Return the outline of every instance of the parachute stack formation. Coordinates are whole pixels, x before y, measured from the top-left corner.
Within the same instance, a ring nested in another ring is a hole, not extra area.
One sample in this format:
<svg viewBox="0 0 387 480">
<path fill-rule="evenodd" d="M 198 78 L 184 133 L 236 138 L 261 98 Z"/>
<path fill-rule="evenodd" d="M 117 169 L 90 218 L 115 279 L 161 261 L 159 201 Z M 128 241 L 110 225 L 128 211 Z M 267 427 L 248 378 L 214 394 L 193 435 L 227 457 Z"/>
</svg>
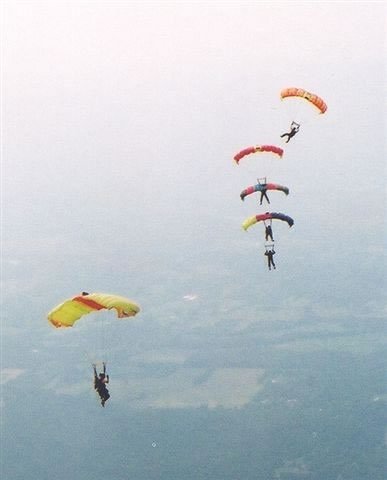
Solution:
<svg viewBox="0 0 387 480">
<path fill-rule="evenodd" d="M 277 269 L 274 261 L 275 249 L 275 244 L 273 236 L 272 225 L 272 220 L 280 220 L 288 223 L 289 227 L 293 227 L 294 221 L 290 216 L 283 213 L 271 212 L 259 213 L 247 218 L 242 224 L 242 228 L 246 231 L 251 226 L 259 222 L 263 222 L 265 229 L 265 241 L 264 245 L 265 249 L 264 254 L 267 258 L 268 270 Z M 270 204 L 266 191 L 278 191 L 282 192 L 287 196 L 289 193 L 289 187 L 275 183 L 267 183 L 267 177 L 257 178 L 257 183 L 247 187 L 240 193 L 240 197 L 243 202 L 247 196 L 260 192 L 259 204 L 261 207 L 264 201 Z M 280 93 L 281 99 L 290 98 L 306 101 L 318 110 L 320 114 L 326 113 L 327 107 L 326 103 L 318 96 L 303 89 L 297 88 L 285 88 Z M 269 153 L 283 159 L 284 151 L 281 147 L 263 144 L 249 147 L 243 149 L 234 156 L 234 160 L 238 166 L 243 158 L 248 155 L 258 153 Z M 287 142 L 299 132 L 300 124 L 293 120 L 291 123 L 289 133 L 285 133 L 279 136 L 283 139 L 286 137 L 285 143 L 289 143 Z"/>
</svg>

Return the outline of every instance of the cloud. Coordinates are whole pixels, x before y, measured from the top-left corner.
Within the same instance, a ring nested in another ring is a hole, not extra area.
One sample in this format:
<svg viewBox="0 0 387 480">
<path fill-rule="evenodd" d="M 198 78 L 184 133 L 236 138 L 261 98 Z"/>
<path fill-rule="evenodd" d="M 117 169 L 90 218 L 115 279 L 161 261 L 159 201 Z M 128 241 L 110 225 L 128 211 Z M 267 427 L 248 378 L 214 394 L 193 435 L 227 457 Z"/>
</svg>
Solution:
<svg viewBox="0 0 387 480">
<path fill-rule="evenodd" d="M 187 301 L 193 301 L 197 299 L 198 297 L 198 295 L 196 294 L 187 294 L 183 296 L 183 299 Z"/>
<path fill-rule="evenodd" d="M 0 371 L 0 385 L 3 385 L 11 381 L 16 379 L 26 371 L 22 369 L 12 368 L 5 368 Z"/>
<path fill-rule="evenodd" d="M 90 388 L 89 384 L 86 384 L 86 381 L 81 383 L 65 385 L 55 389 L 55 394 L 60 395 L 78 396 L 79 395 L 89 390 Z"/>
<path fill-rule="evenodd" d="M 140 408 L 196 408 L 204 406 L 210 408 L 222 407 L 227 408 L 239 408 L 249 403 L 253 398 L 263 387 L 259 381 L 263 376 L 264 371 L 260 369 L 246 368 L 222 368 L 211 370 L 197 368 L 191 369 L 184 368 L 176 371 L 167 377 L 159 378 L 150 378 L 132 379 L 126 384 L 122 382 L 119 386 L 119 392 L 114 394 L 122 399 L 132 396 L 130 400 L 133 407 Z"/>
<path fill-rule="evenodd" d="M 142 352 L 137 355 L 133 356 L 132 361 L 135 362 L 149 364 L 169 364 L 173 365 L 182 364 L 186 361 L 190 354 L 186 351 L 182 351 L 168 350 L 162 352 L 153 350 L 149 351 Z"/>
</svg>

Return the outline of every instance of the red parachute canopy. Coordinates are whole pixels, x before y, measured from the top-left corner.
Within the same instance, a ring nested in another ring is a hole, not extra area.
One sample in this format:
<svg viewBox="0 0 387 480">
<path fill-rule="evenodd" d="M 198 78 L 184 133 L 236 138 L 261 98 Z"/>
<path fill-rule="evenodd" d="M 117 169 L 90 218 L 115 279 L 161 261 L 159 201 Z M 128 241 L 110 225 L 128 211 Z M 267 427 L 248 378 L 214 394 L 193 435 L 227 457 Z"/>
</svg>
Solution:
<svg viewBox="0 0 387 480">
<path fill-rule="evenodd" d="M 250 147 L 244 149 L 237 153 L 234 157 L 235 162 L 238 164 L 241 159 L 245 156 L 254 153 L 265 152 L 277 154 L 278 156 L 282 158 L 283 154 L 283 149 L 279 147 L 271 145 L 258 145 Z"/>
<path fill-rule="evenodd" d="M 271 183 L 267 183 L 263 184 L 259 183 L 252 186 L 250 186 L 243 190 L 240 195 L 240 196 L 243 201 L 245 197 L 252 194 L 256 192 L 261 192 L 265 190 L 278 190 L 283 192 L 287 195 L 289 194 L 289 190 L 288 187 L 277 184 Z"/>
<path fill-rule="evenodd" d="M 327 105 L 324 100 L 315 94 L 309 92 L 303 89 L 299 88 L 292 87 L 290 88 L 286 88 L 281 91 L 280 95 L 282 99 L 289 97 L 298 97 L 306 100 L 316 107 L 320 112 L 321 114 L 325 113 L 327 109 Z"/>
</svg>

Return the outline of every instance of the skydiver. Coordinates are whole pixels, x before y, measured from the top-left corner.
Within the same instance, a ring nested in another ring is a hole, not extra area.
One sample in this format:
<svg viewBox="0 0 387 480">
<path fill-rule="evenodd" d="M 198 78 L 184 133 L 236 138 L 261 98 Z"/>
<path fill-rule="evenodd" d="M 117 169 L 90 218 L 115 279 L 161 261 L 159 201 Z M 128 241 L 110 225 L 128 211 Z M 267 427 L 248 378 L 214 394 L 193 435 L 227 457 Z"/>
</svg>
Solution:
<svg viewBox="0 0 387 480">
<path fill-rule="evenodd" d="M 257 178 L 258 184 L 262 186 L 262 188 L 260 198 L 260 205 L 262 205 L 262 202 L 264 198 L 265 198 L 268 203 L 270 204 L 270 202 L 266 192 L 267 192 L 267 184 L 266 177 L 262 178 Z"/>
<path fill-rule="evenodd" d="M 291 138 L 296 135 L 297 132 L 299 131 L 300 125 L 294 121 L 293 120 L 290 126 L 290 131 L 289 133 L 285 133 L 280 136 L 282 138 L 286 136 L 288 137 L 286 141 L 287 144 Z"/>
<path fill-rule="evenodd" d="M 273 241 L 274 241 L 273 236 L 273 234 L 271 226 L 271 220 L 267 225 L 265 221 L 264 223 L 265 227 L 265 240 L 268 241 L 270 236 L 270 240 Z"/>
<path fill-rule="evenodd" d="M 110 395 L 108 389 L 106 388 L 106 384 L 109 383 L 109 375 L 106 375 L 106 365 L 104 361 L 103 364 L 103 372 L 97 374 L 96 366 L 97 365 L 93 364 L 94 378 L 94 388 L 98 394 L 101 400 L 101 404 L 103 408 L 105 406 L 105 402 L 110 398 Z"/>
<path fill-rule="evenodd" d="M 266 250 L 266 251 L 264 254 L 266 257 L 267 255 L 268 267 L 270 271 L 272 265 L 274 269 L 276 269 L 275 262 L 274 264 L 273 257 L 276 252 L 274 251 L 274 247 L 272 246 L 270 250 Z"/>
<path fill-rule="evenodd" d="M 262 202 L 264 198 L 265 198 L 269 205 L 270 203 L 270 201 L 268 197 L 266 192 L 267 192 L 266 184 L 261 184 L 264 186 L 262 190 L 261 191 L 260 201 L 260 205 L 262 205 Z"/>
<path fill-rule="evenodd" d="M 270 240 L 273 241 L 274 241 L 273 236 L 271 225 L 266 225 L 265 230 L 265 240 L 268 241 L 270 236 Z"/>
</svg>

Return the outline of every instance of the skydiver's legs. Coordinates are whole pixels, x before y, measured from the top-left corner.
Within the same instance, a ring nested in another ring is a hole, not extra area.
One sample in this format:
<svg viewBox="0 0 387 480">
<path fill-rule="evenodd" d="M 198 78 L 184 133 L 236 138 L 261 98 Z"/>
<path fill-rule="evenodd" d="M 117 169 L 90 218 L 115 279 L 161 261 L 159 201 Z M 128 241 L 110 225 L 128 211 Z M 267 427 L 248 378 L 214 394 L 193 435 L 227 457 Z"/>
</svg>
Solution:
<svg viewBox="0 0 387 480">
<path fill-rule="evenodd" d="M 103 394 L 101 392 L 100 397 L 102 407 L 104 407 L 106 402 L 110 397 L 109 393 L 107 392 Z"/>
<path fill-rule="evenodd" d="M 268 255 L 268 269 L 271 270 L 272 265 L 275 270 L 276 268 L 275 264 L 273 260 L 273 256 L 272 255 Z"/>
<path fill-rule="evenodd" d="M 269 198 L 268 197 L 266 193 L 266 191 L 261 191 L 260 201 L 260 205 L 262 205 L 263 198 L 265 198 L 268 203 L 270 204 Z"/>
<path fill-rule="evenodd" d="M 101 404 L 104 408 L 106 402 L 110 397 L 110 395 L 107 390 L 101 397 Z"/>
<path fill-rule="evenodd" d="M 292 130 L 289 135 L 288 141 L 293 137 L 294 137 L 297 132 L 296 130 Z"/>
</svg>

